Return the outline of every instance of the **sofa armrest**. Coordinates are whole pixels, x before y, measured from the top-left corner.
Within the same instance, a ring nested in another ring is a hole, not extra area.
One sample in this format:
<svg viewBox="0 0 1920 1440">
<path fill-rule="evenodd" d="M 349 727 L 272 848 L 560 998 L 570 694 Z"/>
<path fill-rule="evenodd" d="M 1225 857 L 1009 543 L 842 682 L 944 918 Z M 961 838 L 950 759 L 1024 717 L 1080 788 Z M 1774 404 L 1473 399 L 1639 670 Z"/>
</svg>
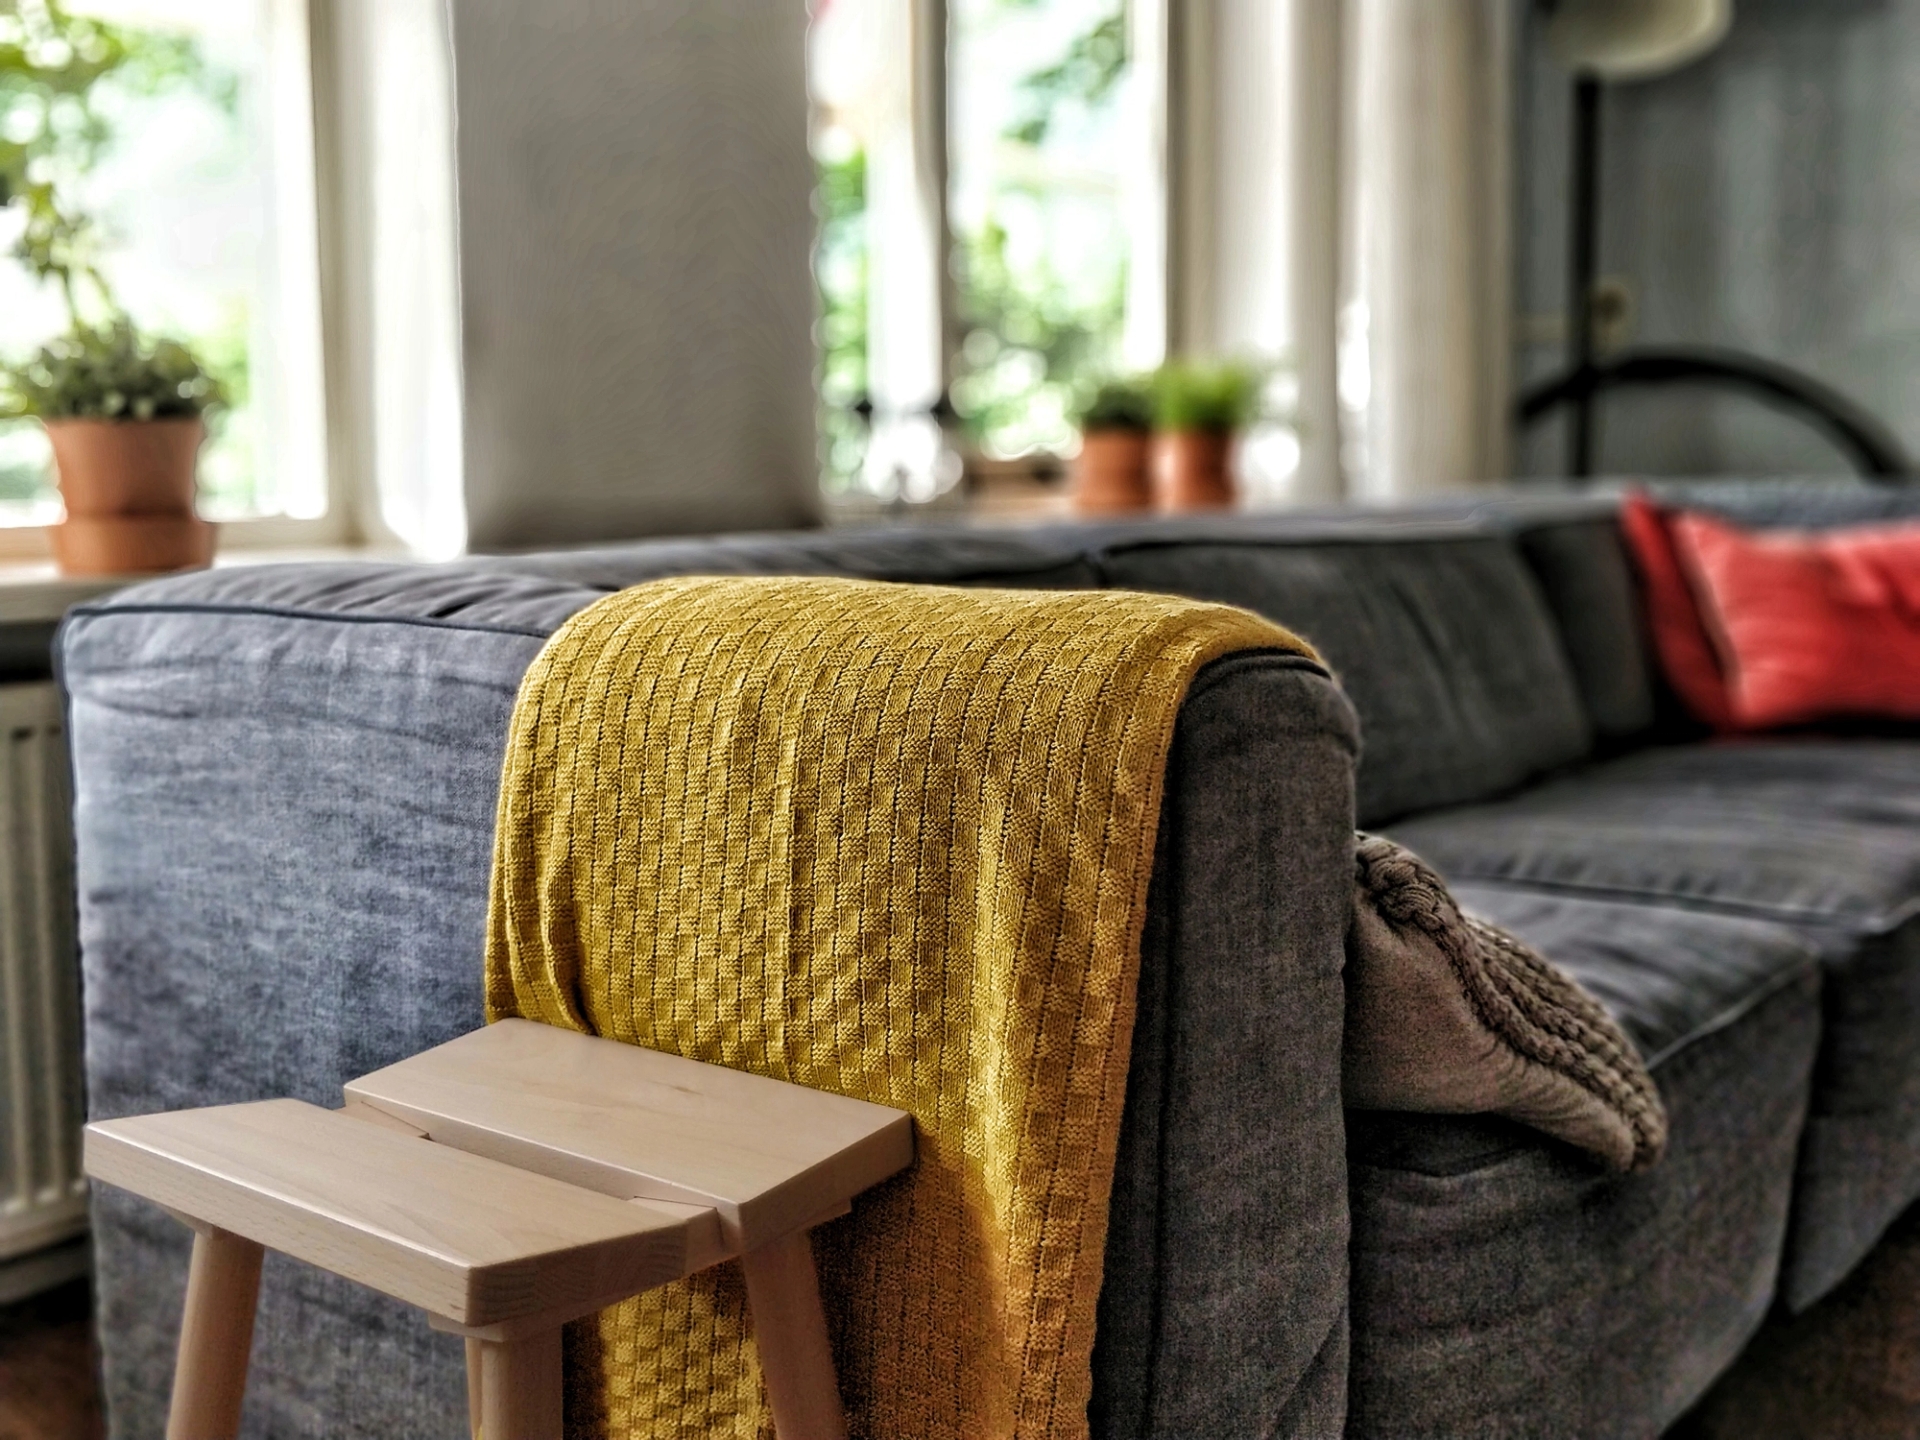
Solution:
<svg viewBox="0 0 1920 1440">
<path fill-rule="evenodd" d="M 1139 1004 L 1113 1200 L 1095 1354 L 1095 1436 L 1264 1435 L 1310 1437 L 1341 1433 L 1346 1401 L 1348 1203 L 1340 1069 L 1344 935 L 1351 894 L 1356 723 L 1348 703 L 1322 671 L 1297 657 L 1240 654 L 1217 661 L 1198 675 L 1176 726 L 1142 955 Z"/>
</svg>

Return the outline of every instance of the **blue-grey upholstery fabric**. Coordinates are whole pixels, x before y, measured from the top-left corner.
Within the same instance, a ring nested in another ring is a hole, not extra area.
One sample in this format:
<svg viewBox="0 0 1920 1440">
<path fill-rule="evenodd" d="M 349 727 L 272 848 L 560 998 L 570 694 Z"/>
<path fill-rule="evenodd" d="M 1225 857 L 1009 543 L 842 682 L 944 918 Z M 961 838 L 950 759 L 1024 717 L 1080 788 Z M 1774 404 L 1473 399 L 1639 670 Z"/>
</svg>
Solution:
<svg viewBox="0 0 1920 1440">
<path fill-rule="evenodd" d="M 1647 639 L 1638 585 L 1616 519 L 1608 515 L 1550 521 L 1517 528 L 1514 539 L 1532 568 L 1559 629 L 1565 651 L 1599 745 L 1616 750 L 1644 736 L 1656 722 L 1656 672 Z"/>
<path fill-rule="evenodd" d="M 1103 1437 L 1228 1435 L 1337 1436 L 1346 1408 L 1345 1196 L 1332 1180 L 1345 1172 L 1337 1052 L 1344 997 L 1341 980 L 1349 886 L 1328 881 L 1351 871 L 1352 769 L 1358 745 L 1348 708 L 1317 674 L 1265 656 L 1219 660 L 1200 676 L 1180 715 L 1142 955 L 1138 1010 L 1096 1337 L 1093 1435 Z M 1276 1114 L 1275 1097 L 1306 1108 L 1301 1116 Z"/>
<path fill-rule="evenodd" d="M 1920 740 L 1859 737 L 1842 740 L 1758 740 L 1647 749 L 1508 800 L 1419 817 L 1394 832 L 1453 882 L 1479 882 L 1709 909 L 1793 923 L 1823 951 L 1827 971 L 1823 1046 L 1805 1142 L 1783 1295 L 1796 1310 L 1812 1303 L 1846 1275 L 1899 1213 L 1920 1197 L 1920 1046 L 1914 1042 L 1920 987 Z"/>
<path fill-rule="evenodd" d="M 1026 588 L 1095 588 L 1099 581 L 1087 558 L 1089 536 L 1078 527 L 1064 526 L 1051 531 L 954 527 L 904 528 L 715 537 L 596 549 L 473 558 L 462 567 L 538 575 L 605 591 L 678 574 L 844 574 L 870 579 L 960 584 L 1004 584 Z"/>
<path fill-rule="evenodd" d="M 480 963 L 497 773 L 519 677 L 554 624 L 600 592 L 513 571 L 309 567 L 194 576 L 144 588 L 74 615 L 62 635 L 63 670 L 71 695 L 90 1112 L 97 1117 L 282 1095 L 335 1104 L 342 1082 L 480 1024 Z M 1346 1401 L 1346 1184 L 1338 1041 L 1357 735 L 1351 709 L 1321 671 L 1293 657 L 1230 657 L 1203 672 L 1181 717 L 1170 766 L 1095 1358 L 1096 1414 L 1103 1437 L 1339 1433 Z M 245 1425 L 248 1436 L 448 1437 L 465 1432 L 461 1349 L 413 1313 L 308 1268 L 275 1260 L 263 1290 Z M 160 1434 L 188 1247 L 184 1230 L 151 1207 L 103 1187 L 94 1200 L 101 1335 L 112 1434 L 123 1440 Z"/>
<path fill-rule="evenodd" d="M 1101 559 L 1109 583 L 1128 588 L 1165 591 L 1246 606 L 1309 638 L 1327 659 L 1361 716 L 1365 744 L 1358 792 L 1361 824 L 1371 826 L 1398 815 L 1509 790 L 1541 772 L 1585 757 L 1591 745 L 1591 732 L 1561 645 L 1537 585 L 1513 545 L 1502 537 L 1456 535 L 1385 543 L 1272 544 L 1207 542 L 1110 546 Z"/>
<path fill-rule="evenodd" d="M 1650 480 L 1643 483 L 1648 492 L 1665 503 L 1704 510 L 1737 524 L 1758 528 L 1824 529 L 1920 518 L 1920 485 L 1875 483 L 1845 478 L 1793 477 L 1762 481 L 1728 478 L 1705 480 Z"/>
<path fill-rule="evenodd" d="M 1460 886 L 1461 904 L 1517 932 L 1598 994 L 1647 1056 L 1671 1118 L 1668 1152 L 1644 1173 L 1614 1177 L 1572 1148 L 1503 1119 L 1355 1113 L 1349 1117 L 1354 1281 L 1349 1437 L 1653 1437 L 1702 1395 L 1760 1324 L 1770 1303 L 1786 1230 L 1793 1166 L 1819 1031 L 1819 965 L 1812 946 L 1790 926 L 1641 905 Z"/>
<path fill-rule="evenodd" d="M 824 573 L 887 580 L 1035 588 L 1133 588 L 1177 593 L 1244 606 L 1292 628 L 1320 646 L 1360 716 L 1366 742 L 1359 801 L 1361 823 L 1500 793 L 1588 754 L 1594 734 L 1559 635 L 1536 580 L 1511 538 L 1477 531 L 1469 508 L 1452 517 L 1345 512 L 1288 516 L 1110 522 L 1019 531 L 958 528 L 663 541 L 603 550 L 489 557 L 424 570 L 367 564 L 200 573 L 132 592 L 126 604 L 163 594 L 170 605 L 233 603 L 344 614 L 410 613 L 417 604 L 442 620 L 537 613 L 550 629 L 575 602 L 575 586 L 603 592 L 665 576 L 692 573 Z M 517 586 L 497 592 L 483 578 Z"/>
<path fill-rule="evenodd" d="M 1586 894 L 1690 904 L 1870 933 L 1888 932 L 1920 907 L 1920 741 L 1889 738 L 1822 739 L 1809 737 L 1647 748 L 1502 800 L 1422 815 L 1399 824 L 1393 833 L 1452 880 L 1519 884 Z"/>
</svg>

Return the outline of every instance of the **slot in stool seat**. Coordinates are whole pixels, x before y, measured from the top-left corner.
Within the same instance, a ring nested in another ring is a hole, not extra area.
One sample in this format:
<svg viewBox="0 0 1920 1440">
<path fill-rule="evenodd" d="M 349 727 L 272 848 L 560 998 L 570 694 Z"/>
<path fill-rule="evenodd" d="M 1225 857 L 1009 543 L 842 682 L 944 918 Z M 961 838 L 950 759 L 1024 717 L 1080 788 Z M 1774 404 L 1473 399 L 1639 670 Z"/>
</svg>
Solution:
<svg viewBox="0 0 1920 1440">
<path fill-rule="evenodd" d="M 781 1440 L 845 1436 L 807 1230 L 847 1210 L 854 1195 L 912 1162 L 912 1120 L 901 1111 L 524 1021 L 503 1021 L 348 1084 L 344 1111 L 277 1099 L 94 1123 L 85 1132 L 87 1173 L 168 1207 L 196 1231 L 168 1430 L 169 1440 L 217 1440 L 237 1434 L 263 1249 L 269 1247 L 423 1308 L 434 1326 L 467 1337 L 471 1423 L 491 1440 L 557 1440 L 561 1433 L 561 1325 L 734 1256 L 741 1259 L 770 1403 Z"/>
</svg>

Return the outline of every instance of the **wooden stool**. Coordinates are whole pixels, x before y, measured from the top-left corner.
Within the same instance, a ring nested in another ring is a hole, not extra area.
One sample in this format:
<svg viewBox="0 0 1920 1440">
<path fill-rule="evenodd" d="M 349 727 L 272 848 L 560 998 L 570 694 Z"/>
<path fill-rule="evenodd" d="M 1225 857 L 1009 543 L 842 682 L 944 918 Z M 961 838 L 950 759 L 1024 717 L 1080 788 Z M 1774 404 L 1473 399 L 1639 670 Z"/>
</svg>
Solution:
<svg viewBox="0 0 1920 1440">
<path fill-rule="evenodd" d="M 845 1429 L 808 1237 L 811 1226 L 846 1212 L 854 1195 L 912 1162 L 912 1121 L 905 1112 L 530 1022 L 504 1021 L 350 1083 L 341 1112 L 283 1099 L 94 1123 L 85 1132 L 87 1174 L 164 1205 L 196 1230 L 168 1429 L 169 1440 L 224 1440 L 237 1435 L 263 1251 L 269 1247 L 423 1308 L 434 1327 L 466 1336 L 471 1426 L 490 1440 L 558 1440 L 562 1432 L 561 1326 L 616 1302 L 733 1257 L 741 1259 L 766 1386 L 780 1440 L 843 1440 Z"/>
</svg>

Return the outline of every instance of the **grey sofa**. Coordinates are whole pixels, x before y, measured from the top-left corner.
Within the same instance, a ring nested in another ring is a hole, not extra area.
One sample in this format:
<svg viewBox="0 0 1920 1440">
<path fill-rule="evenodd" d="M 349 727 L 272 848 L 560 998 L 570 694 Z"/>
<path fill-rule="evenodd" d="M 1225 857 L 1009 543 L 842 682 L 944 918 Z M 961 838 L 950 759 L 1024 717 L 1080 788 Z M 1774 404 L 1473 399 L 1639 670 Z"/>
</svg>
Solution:
<svg viewBox="0 0 1920 1440">
<path fill-rule="evenodd" d="M 58 647 L 71 702 L 90 1109 L 97 1117 L 287 1093 L 331 1104 L 341 1082 L 480 1023 L 479 962 L 497 768 L 516 683 L 547 634 L 601 592 L 679 573 L 835 573 L 976 585 L 1143 588 L 1231 601 L 1270 615 L 1313 639 L 1339 679 L 1297 660 L 1235 656 L 1204 671 L 1178 723 L 1157 863 L 1095 1355 L 1094 1434 L 1104 1436 L 1653 1436 L 1671 1425 L 1729 1366 L 1773 1309 L 1804 1310 L 1855 1269 L 1920 1187 L 1920 739 L 1861 733 L 1702 744 L 1663 700 L 1608 499 L 1464 501 L 1427 512 L 1073 526 L 1028 531 L 910 530 L 670 542 L 422 567 L 334 565 L 219 571 L 148 584 L 71 615 Z M 1671 1150 L 1651 1172 L 1614 1178 L 1565 1146 L 1498 1119 L 1347 1112 L 1339 1099 L 1342 955 L 1355 820 L 1415 847 L 1480 911 L 1529 938 L 1601 996 L 1646 1055 L 1671 1111 Z M 268 1271 L 247 1433 L 276 1436 L 455 1436 L 465 1424 L 459 1349 L 404 1312 L 320 1274 L 281 1262 Z M 186 1259 L 185 1233 L 159 1213 L 106 1191 L 95 1196 L 101 1337 L 113 1434 L 159 1435 Z M 1703 501 L 1747 519 L 1823 523 L 1920 510 L 1909 491 L 1709 489 Z"/>
</svg>

